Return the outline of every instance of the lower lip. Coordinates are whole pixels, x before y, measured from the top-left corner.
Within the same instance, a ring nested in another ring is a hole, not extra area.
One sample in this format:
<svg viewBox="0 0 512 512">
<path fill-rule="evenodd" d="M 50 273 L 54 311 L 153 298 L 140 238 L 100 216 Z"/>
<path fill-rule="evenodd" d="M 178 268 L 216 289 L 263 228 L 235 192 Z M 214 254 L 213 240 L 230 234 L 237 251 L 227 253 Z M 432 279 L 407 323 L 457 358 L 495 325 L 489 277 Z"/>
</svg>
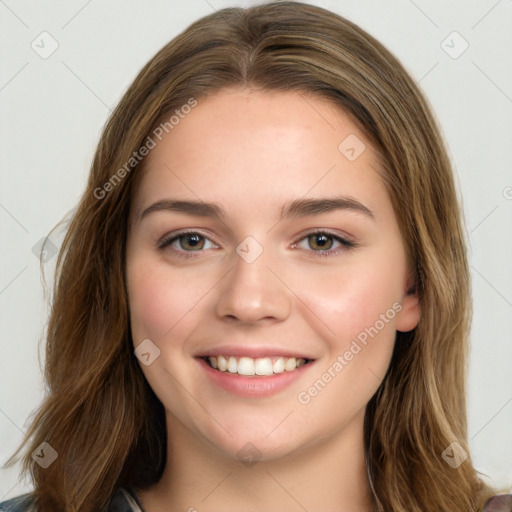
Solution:
<svg viewBox="0 0 512 512">
<path fill-rule="evenodd" d="M 287 371 L 269 376 L 243 376 L 213 369 L 203 358 L 197 358 L 200 365 L 214 384 L 229 392 L 242 397 L 259 398 L 270 396 L 275 394 L 283 390 L 299 379 L 308 371 L 313 362 L 309 362 L 292 371 Z"/>
</svg>

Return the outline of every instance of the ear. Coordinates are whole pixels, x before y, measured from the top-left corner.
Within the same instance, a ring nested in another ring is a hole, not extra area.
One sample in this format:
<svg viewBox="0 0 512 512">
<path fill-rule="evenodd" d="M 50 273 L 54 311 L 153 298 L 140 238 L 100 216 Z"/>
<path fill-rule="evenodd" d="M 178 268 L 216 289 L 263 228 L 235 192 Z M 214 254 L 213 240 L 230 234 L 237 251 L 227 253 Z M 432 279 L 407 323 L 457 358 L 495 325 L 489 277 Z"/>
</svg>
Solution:
<svg viewBox="0 0 512 512">
<path fill-rule="evenodd" d="M 396 330 L 403 332 L 408 332 L 414 329 L 418 325 L 421 315 L 421 310 L 417 290 L 417 286 L 411 273 L 409 271 L 406 285 L 404 291 L 404 295 L 401 302 L 402 308 L 396 316 Z"/>
</svg>

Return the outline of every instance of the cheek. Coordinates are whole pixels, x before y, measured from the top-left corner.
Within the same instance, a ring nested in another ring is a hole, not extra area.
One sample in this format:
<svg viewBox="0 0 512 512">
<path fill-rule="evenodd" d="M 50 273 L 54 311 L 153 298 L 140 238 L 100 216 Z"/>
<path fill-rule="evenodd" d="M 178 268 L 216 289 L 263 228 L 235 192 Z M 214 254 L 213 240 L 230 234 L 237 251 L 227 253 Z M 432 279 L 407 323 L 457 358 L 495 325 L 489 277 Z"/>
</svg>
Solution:
<svg viewBox="0 0 512 512">
<path fill-rule="evenodd" d="M 157 273 L 148 266 L 134 262 L 129 268 L 127 275 L 130 310 L 132 328 L 134 343 L 139 337 L 159 338 L 164 332 L 172 327 L 172 318 L 169 318 L 169 310 L 172 311 L 172 307 L 169 307 L 169 295 L 166 291 L 167 287 L 165 281 L 159 279 Z"/>
<path fill-rule="evenodd" d="M 127 275 L 131 323 L 134 343 L 145 338 L 150 338 L 158 344 L 167 339 L 184 336 L 194 315 L 194 308 L 206 293 L 209 283 L 204 279 L 195 279 L 192 275 L 178 271 L 170 272 L 168 267 L 159 262 L 149 262 L 141 260 L 132 262 L 127 269 Z"/>
<path fill-rule="evenodd" d="M 401 306 L 399 302 L 402 278 L 401 273 L 400 257 L 389 257 L 383 265 L 383 255 L 375 256 L 371 258 L 354 260 L 353 264 L 348 264 L 334 274 L 316 275 L 314 281 L 305 283 L 303 289 L 307 295 L 307 304 L 330 330 L 322 329 L 327 351 L 326 357 L 319 361 L 318 373 L 312 381 L 311 395 L 306 389 L 307 396 L 315 397 L 316 407 L 328 407 L 335 402 L 347 411 L 356 411 L 365 405 L 377 389 L 385 375 L 391 359 L 396 335 L 395 321 Z"/>
<path fill-rule="evenodd" d="M 325 421 L 324 429 L 337 428 L 363 408 L 375 393 L 383 380 L 390 363 L 396 335 L 395 319 L 401 305 L 394 301 L 394 294 L 390 292 L 388 279 L 381 279 L 379 275 L 370 271 L 356 279 L 348 278 L 343 280 L 343 286 L 328 286 L 328 293 L 323 295 L 319 315 L 334 332 L 325 337 L 327 353 L 325 357 L 318 361 L 317 370 L 297 397 L 300 404 L 308 405 L 310 415 L 323 417 Z"/>
<path fill-rule="evenodd" d="M 394 333 L 396 312 L 400 307 L 397 301 L 401 296 L 398 275 L 391 271 L 383 272 L 377 265 L 356 265 L 342 269 L 334 274 L 312 275 L 310 282 L 303 283 L 304 298 L 324 324 L 328 327 L 334 348 L 339 349 L 377 323 L 378 330 Z M 384 316 L 384 326 L 381 321 Z"/>
</svg>

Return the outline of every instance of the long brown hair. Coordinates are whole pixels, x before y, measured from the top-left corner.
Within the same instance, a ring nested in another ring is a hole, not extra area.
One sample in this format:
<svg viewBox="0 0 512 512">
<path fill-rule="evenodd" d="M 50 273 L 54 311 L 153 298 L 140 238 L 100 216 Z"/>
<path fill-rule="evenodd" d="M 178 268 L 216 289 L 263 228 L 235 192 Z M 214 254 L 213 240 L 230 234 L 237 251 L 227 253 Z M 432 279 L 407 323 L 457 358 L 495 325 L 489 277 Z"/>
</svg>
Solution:
<svg viewBox="0 0 512 512">
<path fill-rule="evenodd" d="M 133 352 L 125 280 L 125 246 L 131 199 L 144 169 L 144 161 L 130 161 L 162 120 L 193 99 L 197 101 L 225 87 L 250 87 L 315 94 L 338 105 L 360 125 L 379 153 L 381 169 L 416 279 L 422 312 L 418 327 L 409 333 L 397 333 L 394 355 L 384 381 L 368 405 L 365 420 L 365 442 L 368 476 L 379 511 L 436 512 L 477 511 L 494 491 L 479 479 L 469 457 L 455 469 L 441 456 L 454 441 L 468 453 L 465 386 L 471 306 L 468 265 L 461 217 L 450 164 L 437 128 L 424 98 L 402 66 L 379 42 L 352 23 L 322 8 L 294 2 L 277 2 L 245 9 L 227 8 L 199 20 L 163 48 L 143 68 L 110 117 L 99 142 L 85 190 L 59 253 L 51 314 L 47 334 L 45 377 L 48 392 L 23 442 L 9 462 L 26 446 L 22 470 L 31 473 L 35 487 L 33 495 L 41 512 L 69 511 L 92 512 L 105 507 L 117 486 L 144 489 L 159 480 L 165 463 L 166 437 L 163 407 L 146 381 Z M 57 451 L 58 459 L 45 470 L 33 462 L 30 454 L 45 441 Z"/>
</svg>

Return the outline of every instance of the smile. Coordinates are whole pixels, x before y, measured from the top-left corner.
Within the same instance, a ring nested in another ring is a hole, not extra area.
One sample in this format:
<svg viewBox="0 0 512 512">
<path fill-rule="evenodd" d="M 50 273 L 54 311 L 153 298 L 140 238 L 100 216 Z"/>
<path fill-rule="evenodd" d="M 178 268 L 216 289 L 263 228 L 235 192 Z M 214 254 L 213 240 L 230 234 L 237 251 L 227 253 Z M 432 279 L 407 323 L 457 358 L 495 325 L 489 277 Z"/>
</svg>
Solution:
<svg viewBox="0 0 512 512">
<path fill-rule="evenodd" d="M 203 358 L 209 366 L 219 371 L 246 376 L 268 376 L 285 372 L 292 372 L 310 361 L 304 358 L 286 357 L 262 357 L 256 358 L 246 357 L 224 356 L 220 355 Z"/>
<path fill-rule="evenodd" d="M 196 360 L 209 382 L 218 388 L 243 398 L 262 398 L 269 397 L 285 390 L 303 377 L 314 365 L 315 360 L 297 357 L 281 356 L 264 357 L 230 356 L 226 354 L 213 356 L 209 355 L 197 356 Z M 264 354 L 260 352 L 260 356 Z"/>
</svg>

